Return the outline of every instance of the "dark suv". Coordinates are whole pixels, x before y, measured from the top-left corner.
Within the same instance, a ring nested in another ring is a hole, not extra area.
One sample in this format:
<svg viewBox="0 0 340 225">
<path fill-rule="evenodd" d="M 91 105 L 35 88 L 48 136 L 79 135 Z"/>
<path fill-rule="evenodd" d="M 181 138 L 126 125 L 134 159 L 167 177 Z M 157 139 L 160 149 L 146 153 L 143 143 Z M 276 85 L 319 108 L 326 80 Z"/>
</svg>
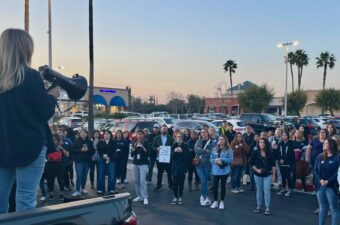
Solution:
<svg viewBox="0 0 340 225">
<path fill-rule="evenodd" d="M 256 133 L 260 133 L 262 131 L 275 130 L 276 128 L 274 124 L 275 118 L 275 117 L 269 114 L 255 113 L 243 113 L 245 114 L 241 114 L 240 118 L 245 124 L 249 124 L 253 129 Z"/>
<path fill-rule="evenodd" d="M 112 131 L 115 131 L 120 130 L 124 131 L 126 130 L 130 132 L 130 138 L 131 140 L 135 140 L 136 136 L 136 132 L 139 130 L 142 130 L 146 128 L 151 132 L 152 132 L 154 124 L 157 124 L 158 122 L 151 120 L 124 120 L 122 121 L 117 123 L 112 129 Z"/>
</svg>

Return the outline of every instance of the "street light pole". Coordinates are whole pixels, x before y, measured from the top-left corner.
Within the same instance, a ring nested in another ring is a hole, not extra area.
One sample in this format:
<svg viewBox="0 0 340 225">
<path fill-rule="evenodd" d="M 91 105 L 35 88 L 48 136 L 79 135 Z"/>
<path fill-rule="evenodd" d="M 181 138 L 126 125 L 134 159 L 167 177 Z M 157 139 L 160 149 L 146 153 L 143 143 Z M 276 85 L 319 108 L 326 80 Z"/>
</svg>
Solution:
<svg viewBox="0 0 340 225">
<path fill-rule="evenodd" d="M 51 28 L 52 24 L 51 17 L 51 0 L 48 0 L 48 27 L 49 43 L 49 67 L 52 68 L 52 32 Z"/>
<path fill-rule="evenodd" d="M 299 43 L 296 41 L 292 42 L 289 42 L 281 43 L 276 46 L 279 48 L 284 48 L 285 50 L 285 62 L 286 66 L 285 79 L 285 115 L 286 117 L 288 112 L 287 109 L 287 91 L 288 75 L 288 57 L 289 47 L 290 45 L 297 46 Z"/>
</svg>

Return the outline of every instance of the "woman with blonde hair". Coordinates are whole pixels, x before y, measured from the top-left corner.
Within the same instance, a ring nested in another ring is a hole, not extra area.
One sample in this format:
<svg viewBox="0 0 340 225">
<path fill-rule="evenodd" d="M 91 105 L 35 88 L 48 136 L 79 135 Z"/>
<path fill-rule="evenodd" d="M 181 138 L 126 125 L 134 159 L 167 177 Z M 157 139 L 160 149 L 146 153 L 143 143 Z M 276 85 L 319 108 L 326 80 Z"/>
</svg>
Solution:
<svg viewBox="0 0 340 225">
<path fill-rule="evenodd" d="M 0 103 L 1 107 L 0 114 L 0 134 L 2 145 L 0 149 L 0 213 L 6 213 L 8 209 L 8 199 L 11 188 L 15 180 L 17 185 L 16 194 L 16 211 L 22 211 L 36 207 L 36 190 L 40 180 L 43 170 L 47 151 L 55 151 L 51 132 L 48 127 L 47 122 L 54 114 L 56 101 L 60 94 L 59 86 L 47 92 L 39 72 L 29 67 L 33 53 L 33 41 L 29 34 L 22 30 L 18 29 L 7 29 L 1 34 L 0 41 Z M 16 138 L 20 137 L 20 141 Z"/>
</svg>

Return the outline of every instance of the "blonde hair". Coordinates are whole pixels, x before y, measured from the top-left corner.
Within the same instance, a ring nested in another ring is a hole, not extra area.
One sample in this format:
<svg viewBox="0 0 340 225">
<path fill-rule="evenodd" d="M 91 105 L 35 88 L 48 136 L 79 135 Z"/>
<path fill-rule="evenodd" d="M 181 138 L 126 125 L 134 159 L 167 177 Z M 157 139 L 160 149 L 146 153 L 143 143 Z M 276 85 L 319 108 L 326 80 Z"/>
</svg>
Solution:
<svg viewBox="0 0 340 225">
<path fill-rule="evenodd" d="M 29 66 L 33 52 L 34 48 L 33 41 L 31 37 L 28 33 L 23 30 L 19 29 L 7 29 L 1 34 L 0 39 L 0 93 L 6 92 L 20 85 L 23 81 L 25 76 L 24 71 L 25 67 Z"/>
</svg>

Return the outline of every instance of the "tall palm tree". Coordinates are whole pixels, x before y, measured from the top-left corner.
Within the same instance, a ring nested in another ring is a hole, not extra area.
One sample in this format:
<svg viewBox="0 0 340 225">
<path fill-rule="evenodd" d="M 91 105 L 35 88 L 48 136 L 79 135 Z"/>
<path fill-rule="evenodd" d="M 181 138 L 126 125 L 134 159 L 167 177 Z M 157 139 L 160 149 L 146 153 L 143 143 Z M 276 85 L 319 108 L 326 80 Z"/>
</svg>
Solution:
<svg viewBox="0 0 340 225">
<path fill-rule="evenodd" d="M 24 17 L 25 31 L 28 32 L 29 32 L 29 0 L 25 0 L 25 8 Z"/>
<path fill-rule="evenodd" d="M 303 67 L 308 65 L 309 64 L 309 60 L 308 56 L 304 50 L 300 49 L 295 51 L 295 63 L 298 69 L 298 90 L 300 90 L 301 86 L 301 82 L 303 71 Z"/>
<path fill-rule="evenodd" d="M 89 0 L 89 96 L 88 103 L 89 107 L 88 120 L 88 127 L 89 135 L 92 136 L 94 129 L 93 109 L 93 93 L 94 73 L 94 58 L 93 39 L 93 0 Z"/>
<path fill-rule="evenodd" d="M 227 72 L 229 71 L 230 81 L 231 91 L 231 95 L 233 95 L 233 91 L 232 87 L 233 89 L 232 80 L 232 74 L 236 72 L 237 67 L 237 63 L 236 65 L 235 61 L 231 60 L 227 60 L 225 64 L 223 65 L 224 67 L 224 71 Z"/>
<path fill-rule="evenodd" d="M 295 65 L 295 53 L 293 52 L 289 52 L 288 55 L 288 61 L 290 65 L 291 74 L 292 80 L 292 92 L 294 92 L 294 78 L 293 69 L 293 65 Z"/>
<path fill-rule="evenodd" d="M 316 61 L 317 68 L 323 67 L 324 68 L 323 79 L 323 90 L 325 90 L 325 85 L 327 72 L 327 68 L 333 69 L 335 65 L 336 58 L 335 58 L 334 54 L 330 54 L 330 53 L 326 51 L 327 52 L 321 52 L 320 57 L 316 57 L 317 63 Z"/>
</svg>

